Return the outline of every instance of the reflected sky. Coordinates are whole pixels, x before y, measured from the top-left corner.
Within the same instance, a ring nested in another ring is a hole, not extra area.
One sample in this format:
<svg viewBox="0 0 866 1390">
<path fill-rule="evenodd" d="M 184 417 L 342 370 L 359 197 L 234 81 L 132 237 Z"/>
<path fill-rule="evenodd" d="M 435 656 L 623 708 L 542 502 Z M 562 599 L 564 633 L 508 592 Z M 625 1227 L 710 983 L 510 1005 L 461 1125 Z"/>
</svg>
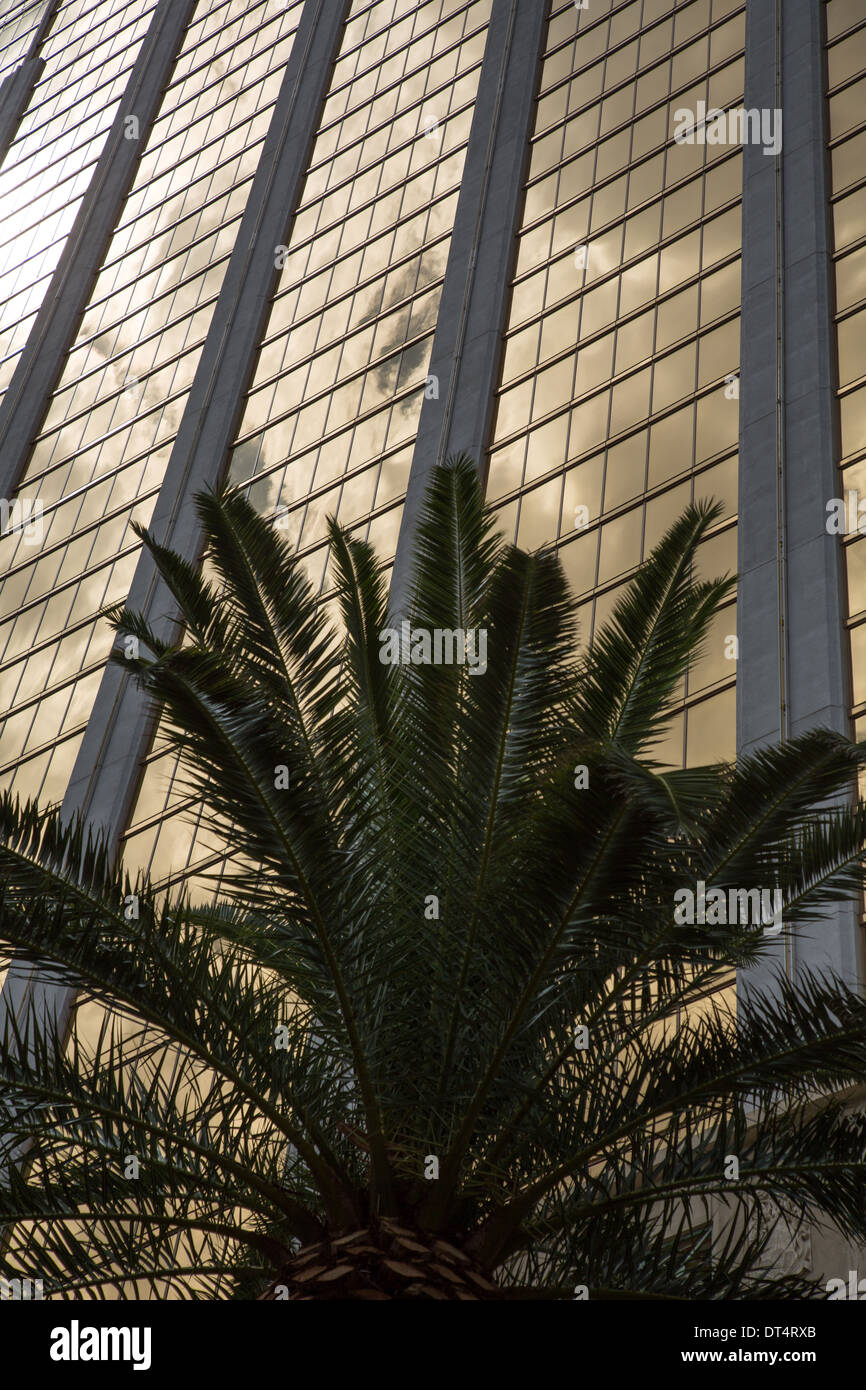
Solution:
<svg viewBox="0 0 866 1390">
<path fill-rule="evenodd" d="M 0 561 L 6 576 L 0 591 L 0 677 L 9 714 L 0 736 L 0 783 L 48 799 L 62 795 L 80 734 L 88 716 L 111 641 L 110 630 L 95 617 L 101 607 L 126 596 L 139 550 L 130 524 L 149 520 L 175 437 L 296 28 L 300 7 L 269 0 L 199 0 L 129 197 L 21 485 L 20 494 L 43 507 L 43 535 L 38 546 L 23 531 L 0 539 Z"/>
<path fill-rule="evenodd" d="M 428 365 L 490 10 L 490 0 L 432 0 L 425 4 L 386 0 L 376 5 L 354 4 L 350 12 L 259 356 L 230 462 L 230 477 L 261 511 L 278 516 L 284 536 L 295 546 L 316 589 L 328 594 L 326 523 L 331 514 L 369 538 L 386 560 L 394 554 Z M 205 861 L 220 862 L 220 848 L 184 792 L 172 757 L 155 757 L 146 770 L 125 851 L 128 861 L 164 879 L 183 874 L 194 889 L 212 897 L 216 886 L 202 877 Z"/>
<path fill-rule="evenodd" d="M 739 421 L 738 400 L 728 387 L 739 366 L 741 151 L 673 142 L 673 111 L 702 99 L 721 108 L 742 101 L 745 12 L 738 0 L 700 0 L 675 7 L 674 0 L 627 4 L 607 18 L 611 5 L 601 0 L 584 11 L 556 3 L 549 22 L 489 466 L 488 497 L 500 502 L 501 529 L 522 547 L 557 541 L 569 581 L 580 599 L 583 643 L 607 619 L 630 574 L 692 498 L 715 495 L 726 504 L 719 568 L 735 570 L 736 454 Z M 674 765 L 730 755 L 734 752 L 734 663 L 723 660 L 724 636 L 737 630 L 733 605 L 720 621 L 725 630 L 689 674 L 687 707 L 663 753 Z"/>
</svg>

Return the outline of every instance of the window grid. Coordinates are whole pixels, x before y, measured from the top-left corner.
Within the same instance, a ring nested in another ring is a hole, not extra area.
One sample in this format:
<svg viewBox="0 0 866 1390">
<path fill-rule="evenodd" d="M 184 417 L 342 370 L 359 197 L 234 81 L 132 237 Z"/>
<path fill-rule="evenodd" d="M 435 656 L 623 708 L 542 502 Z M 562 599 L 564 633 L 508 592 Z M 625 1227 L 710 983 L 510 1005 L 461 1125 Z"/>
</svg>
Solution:
<svg viewBox="0 0 866 1390">
<path fill-rule="evenodd" d="M 393 558 L 422 398 L 483 49 L 490 0 L 416 6 L 388 1 L 364 9 L 366 35 L 358 43 L 357 6 L 350 14 L 256 367 L 232 455 L 230 478 L 262 511 L 276 516 L 325 603 L 329 603 L 325 519 L 331 513 Z M 210 898 L 216 889 L 208 868 L 219 875 L 226 851 L 210 834 L 194 798 L 184 790 L 174 757 L 162 748 L 157 735 L 125 843 L 126 862 L 149 870 L 164 887 L 181 882 Z M 429 62 L 412 63 L 407 56 L 426 32 L 455 70 L 431 85 Z M 384 96 L 393 106 L 379 119 L 373 118 Z M 437 122 L 428 140 L 425 125 L 432 116 Z"/>
<path fill-rule="evenodd" d="M 76 1 L 61 8 L 43 48 L 46 66 L 0 175 L 0 207 L 10 210 L 0 217 L 0 315 L 5 326 L 0 338 L 0 392 L 8 385 L 78 209 L 147 28 L 154 0 L 133 0 L 120 11 L 110 12 L 110 0 L 103 0 L 83 17 L 107 37 L 98 39 L 92 49 L 104 49 L 96 61 L 91 48 L 63 63 L 63 72 L 58 74 L 59 53 L 67 60 L 70 56 L 57 44 L 71 25 L 59 26 L 81 6 Z M 76 93 L 65 111 L 87 135 L 76 149 L 65 118 L 52 111 L 50 88 L 61 76 L 68 103 L 70 92 Z M 27 173 L 33 173 L 40 193 L 28 186 L 27 202 L 15 191 Z M 48 159 L 48 165 L 38 173 L 38 162 Z M 45 119 L 34 125 L 40 112 Z"/>
<path fill-rule="evenodd" d="M 0 81 L 26 58 L 35 32 L 44 15 L 49 0 L 27 0 L 15 13 L 11 11 L 2 19 L 3 32 L 0 36 Z"/>
<path fill-rule="evenodd" d="M 42 545 L 30 548 L 23 530 L 0 541 L 11 562 L 0 598 L 0 667 L 12 710 L 0 737 L 0 783 L 54 800 L 62 794 L 111 643 L 111 633 L 97 617 L 102 608 L 127 594 L 140 548 L 130 524 L 149 520 L 194 372 L 302 7 L 280 5 L 266 23 L 248 24 L 244 67 L 224 63 L 225 24 L 263 19 L 263 0 L 202 0 L 184 39 L 182 59 L 187 73 L 169 83 L 150 139 L 163 150 L 193 129 L 201 138 L 181 169 L 181 185 L 155 207 L 140 205 L 139 193 L 152 187 L 153 174 L 146 149 L 108 257 L 111 283 L 101 274 L 21 487 L 21 496 L 45 504 Z M 173 131 L 175 111 L 182 106 L 190 127 Z M 215 118 L 222 125 L 222 139 L 205 139 Z M 204 71 L 197 59 L 210 50 L 211 70 Z M 212 34 L 208 22 L 216 13 L 222 22 Z M 154 279 L 152 270 L 164 292 L 151 296 Z M 122 273 L 124 262 L 133 261 L 131 275 Z M 39 662 L 25 659 L 38 649 Z"/>
<path fill-rule="evenodd" d="M 632 573 L 688 502 L 712 494 L 724 502 L 724 514 L 699 556 L 702 573 L 734 572 L 737 483 L 741 151 L 727 148 L 674 143 L 674 111 L 704 98 L 711 107 L 729 108 L 742 101 L 744 26 L 742 3 L 634 1 L 607 14 L 559 6 L 549 23 L 488 470 L 488 498 L 498 506 L 503 533 L 525 547 L 555 542 L 579 603 L 584 644 L 607 618 Z M 681 690 L 682 708 L 656 758 L 676 766 L 734 753 L 735 668 L 727 656 L 736 629 L 734 604 L 721 612 L 702 658 L 694 664 Z M 694 71 L 676 61 L 688 53 L 702 57 Z"/>
<path fill-rule="evenodd" d="M 831 0 L 823 6 L 826 26 L 826 77 L 831 186 L 831 214 L 835 300 L 836 375 L 841 495 L 846 504 L 846 530 L 843 538 L 855 736 L 866 736 L 866 539 L 860 532 L 859 499 L 866 499 L 866 248 L 866 17 L 861 6 L 848 0 Z"/>
<path fill-rule="evenodd" d="M 211 89 L 214 80 L 223 84 L 231 80 L 236 73 L 245 86 L 254 87 L 256 83 L 247 79 L 253 65 L 249 59 L 236 58 L 251 37 L 257 45 L 256 55 L 260 64 L 268 58 L 268 53 L 260 39 L 270 25 L 281 23 L 280 17 L 265 19 L 255 30 L 246 33 L 243 45 L 239 45 L 233 40 L 222 42 L 219 48 L 214 52 L 210 61 L 222 55 L 234 54 L 236 59 L 229 71 L 208 83 L 205 88 L 191 93 L 174 110 L 168 124 L 177 126 L 178 117 L 185 114 L 182 108 L 201 102 L 205 91 Z M 184 182 L 180 163 L 166 146 L 174 136 L 162 134 L 161 125 L 167 123 L 157 120 L 152 137 L 149 142 L 146 168 L 154 168 L 154 177 L 139 197 L 139 205 L 144 201 L 144 211 L 148 210 L 157 191 L 168 178 L 176 184 Z M 241 121 L 233 125 L 229 131 L 223 129 L 213 140 L 197 145 L 194 153 L 188 159 L 201 158 L 209 144 L 225 141 L 230 134 L 235 133 L 239 136 L 246 122 Z M 214 124 L 219 121 L 219 112 L 224 109 L 230 114 L 237 94 L 232 93 L 217 103 L 213 110 Z M 120 226 L 124 227 L 143 216 L 141 206 L 136 210 L 129 203 Z M 104 269 L 100 277 L 101 286 L 109 271 L 129 262 L 126 255 L 114 259 Z M 187 76 L 205 72 L 208 66 L 207 62 L 198 64 Z M 15 331 L 16 325 L 8 310 L 4 317 L 10 331 Z M 176 68 L 174 78 L 166 90 L 170 93 L 180 79 Z M 200 48 L 204 49 L 213 44 L 205 35 L 200 41 Z M 160 162 L 170 165 L 168 173 L 158 173 Z M 142 254 L 146 253 L 148 242 L 145 236 L 141 243 Z M 239 21 L 235 20 L 225 27 L 231 33 Z M 259 9 L 266 4 L 273 0 L 259 0 Z M 282 10 L 283 22 L 288 11 Z M 205 177 L 215 177 L 212 171 Z M 188 198 L 192 196 L 191 188 L 187 194 Z M 165 200 L 175 195 L 168 193 Z M 223 7 L 228 0 L 223 0 Z"/>
</svg>

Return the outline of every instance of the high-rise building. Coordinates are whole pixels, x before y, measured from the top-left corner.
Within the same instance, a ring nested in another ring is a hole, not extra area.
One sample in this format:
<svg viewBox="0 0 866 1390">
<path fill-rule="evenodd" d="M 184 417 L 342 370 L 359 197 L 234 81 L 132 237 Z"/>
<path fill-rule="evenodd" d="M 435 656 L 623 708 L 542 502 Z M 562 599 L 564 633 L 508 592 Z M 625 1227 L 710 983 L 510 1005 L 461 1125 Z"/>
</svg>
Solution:
<svg viewBox="0 0 866 1390">
<path fill-rule="evenodd" d="M 140 521 L 193 560 L 198 554 L 194 493 L 226 476 L 284 529 L 327 603 L 326 516 L 335 514 L 391 560 L 398 593 L 428 471 L 461 449 L 476 457 L 505 533 L 525 547 L 555 542 L 580 603 L 583 641 L 605 620 L 628 578 L 689 500 L 713 496 L 724 506 L 699 561 L 705 573 L 740 570 L 738 601 L 720 614 L 704 657 L 690 670 L 663 757 L 673 765 L 710 761 L 821 725 L 866 730 L 866 458 L 866 11 L 862 0 L 394 0 L 0 0 L 0 573 L 0 786 L 88 813 L 156 881 L 213 894 L 225 852 L 199 820 L 142 697 L 108 656 L 112 636 L 99 610 L 127 596 L 167 633 L 174 614 L 131 525 Z M 829 965 L 858 989 L 864 983 L 860 918 L 841 906 L 805 938 L 780 937 L 776 965 Z M 847 1256 L 820 1238 L 795 1246 L 800 1263 L 835 1274 Z M 3 1006 L 17 1009 L 39 982 L 12 974 Z M 754 971 L 739 988 L 765 988 L 766 971 Z"/>
</svg>

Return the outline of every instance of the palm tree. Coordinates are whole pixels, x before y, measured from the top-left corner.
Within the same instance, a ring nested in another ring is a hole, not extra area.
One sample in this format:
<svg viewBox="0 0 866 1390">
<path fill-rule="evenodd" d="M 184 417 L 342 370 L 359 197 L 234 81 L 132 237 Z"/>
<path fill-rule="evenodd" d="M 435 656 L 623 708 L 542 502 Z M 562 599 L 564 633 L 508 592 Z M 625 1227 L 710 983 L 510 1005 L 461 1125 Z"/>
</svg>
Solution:
<svg viewBox="0 0 866 1390">
<path fill-rule="evenodd" d="M 166 646 L 133 611 L 113 612 L 140 682 L 158 707 L 193 788 L 232 851 L 217 905 L 167 900 L 143 879 L 132 882 L 86 827 L 5 798 L 0 825 L 0 931 L 9 951 L 106 1010 L 95 1040 L 74 1019 L 69 1036 L 35 1010 L 4 1025 L 0 1114 L 2 1274 L 42 1278 L 53 1297 L 101 1296 L 112 1290 L 222 1298 L 797 1298 L 822 1294 L 817 1281 L 782 1275 L 767 1258 L 773 1222 L 819 1216 L 853 1240 L 866 1238 L 866 1125 L 844 1096 L 866 1076 L 866 1003 L 838 981 L 809 974 L 731 1004 L 731 975 L 765 953 L 774 929 L 761 921 L 681 922 L 682 890 L 781 889 L 786 923 L 820 925 L 823 904 L 860 891 L 866 808 L 849 798 L 864 749 L 821 729 L 731 764 L 667 771 L 652 761 L 686 670 L 734 581 L 694 579 L 694 552 L 719 512 L 708 505 L 690 508 L 657 546 L 586 657 L 577 658 L 572 599 L 555 555 L 524 553 L 499 541 L 466 458 L 436 469 L 417 536 L 408 643 L 390 642 L 384 571 L 368 545 L 330 526 L 341 623 L 336 631 L 279 534 L 236 493 L 199 497 L 209 579 L 141 532 L 184 617 L 184 641 Z M 425 664 L 423 632 L 475 633 L 474 659 Z"/>
</svg>

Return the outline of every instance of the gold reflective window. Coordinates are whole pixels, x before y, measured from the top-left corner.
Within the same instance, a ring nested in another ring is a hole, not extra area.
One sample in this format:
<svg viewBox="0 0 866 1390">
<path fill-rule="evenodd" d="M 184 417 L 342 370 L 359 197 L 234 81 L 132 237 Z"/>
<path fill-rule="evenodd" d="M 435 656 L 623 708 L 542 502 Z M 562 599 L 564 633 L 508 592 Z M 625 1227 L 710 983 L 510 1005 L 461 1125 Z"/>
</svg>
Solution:
<svg viewBox="0 0 866 1390">
<path fill-rule="evenodd" d="M 541 327 L 539 360 L 543 361 L 550 357 L 567 350 L 576 344 L 580 308 L 579 303 L 572 302 L 547 315 L 542 322 Z"/>
<path fill-rule="evenodd" d="M 580 327 L 581 337 L 585 338 L 609 325 L 616 319 L 617 311 L 618 285 L 615 279 L 583 295 L 581 302 L 581 314 Z"/>
<path fill-rule="evenodd" d="M 640 77 L 636 85 L 636 111 L 642 113 L 665 99 L 670 89 L 670 62 L 663 62 L 644 75 Z"/>
<path fill-rule="evenodd" d="M 854 543 L 846 545 L 844 550 L 847 578 L 847 584 L 850 614 L 856 614 L 866 609 L 866 539 L 857 539 Z"/>
<path fill-rule="evenodd" d="M 866 78 L 848 87 L 830 99 L 829 105 L 830 113 L 830 135 L 833 140 L 863 122 L 866 109 Z"/>
<path fill-rule="evenodd" d="M 623 272 L 620 278 L 620 293 L 619 312 L 621 316 L 629 314 L 654 298 L 658 290 L 659 253 L 656 252 Z"/>
<path fill-rule="evenodd" d="M 659 304 L 657 312 L 657 336 L 656 348 L 659 352 L 681 338 L 694 332 L 697 328 L 698 310 L 698 286 L 692 286 Z"/>
<path fill-rule="evenodd" d="M 664 200 L 663 233 L 666 239 L 697 221 L 701 215 L 703 182 L 699 179 L 690 182 L 683 187 L 667 194 Z"/>
<path fill-rule="evenodd" d="M 829 86 L 833 87 L 866 71 L 866 26 L 839 43 L 834 45 L 828 51 Z M 861 13 L 860 18 L 866 17 Z"/>
<path fill-rule="evenodd" d="M 736 371 L 739 359 L 739 320 L 737 319 L 703 336 L 700 340 L 698 386 L 701 387 L 722 376 Z"/>
<path fill-rule="evenodd" d="M 705 223 L 702 253 L 702 265 L 704 269 L 740 249 L 741 233 L 741 209 L 737 207 Z"/>
<path fill-rule="evenodd" d="M 511 337 L 506 342 L 503 362 L 502 379 L 504 384 L 532 369 L 538 360 L 538 350 L 540 325 L 536 323 Z"/>
<path fill-rule="evenodd" d="M 624 259 L 629 260 L 640 255 L 658 242 L 660 231 L 661 204 L 657 204 L 628 219 L 625 226 Z"/>
<path fill-rule="evenodd" d="M 862 7 L 859 0 L 829 0 L 826 9 L 827 34 L 829 39 L 833 39 L 863 19 Z"/>
<path fill-rule="evenodd" d="M 565 574 L 574 595 L 579 595 L 591 589 L 596 581 L 596 571 L 599 536 L 598 530 L 594 530 L 571 541 L 558 552 Z M 588 641 L 588 633 L 584 631 L 584 639 Z"/>
<path fill-rule="evenodd" d="M 625 209 L 626 201 L 627 178 L 623 176 L 595 192 L 592 201 L 592 213 L 591 229 L 594 234 L 601 228 L 621 217 Z"/>
<path fill-rule="evenodd" d="M 614 340 L 614 334 L 610 333 L 592 343 L 580 348 L 578 357 L 576 383 L 576 394 L 580 395 L 595 388 L 612 375 Z"/>
<path fill-rule="evenodd" d="M 526 441 L 524 437 L 492 453 L 490 459 L 486 495 L 489 500 L 494 501 L 520 486 L 523 478 L 523 470 Z"/>
<path fill-rule="evenodd" d="M 669 529 L 678 519 L 690 501 L 691 488 L 689 482 L 684 482 L 647 501 L 645 512 L 645 522 L 643 548 L 643 557 L 647 557 Z"/>
<path fill-rule="evenodd" d="M 579 453 L 589 452 L 602 444 L 607 434 L 609 402 L 609 391 L 604 391 L 573 409 L 571 413 L 571 421 L 569 439 L 569 451 L 572 456 Z"/>
<path fill-rule="evenodd" d="M 630 168 L 628 179 L 628 205 L 631 210 L 640 204 L 656 197 L 663 183 L 664 155 L 658 154 Z"/>
<path fill-rule="evenodd" d="M 659 280 L 659 293 L 662 294 L 682 281 L 690 278 L 698 272 L 700 251 L 700 231 L 695 231 L 663 249 L 660 255 Z"/>
<path fill-rule="evenodd" d="M 522 548 L 535 549 L 547 543 L 558 533 L 561 496 L 562 492 L 562 479 L 560 475 L 548 483 L 524 494 L 521 502 L 518 527 L 517 542 Z"/>
<path fill-rule="evenodd" d="M 866 374 L 866 310 L 840 321 L 838 331 L 839 385 L 843 386 Z"/>
<path fill-rule="evenodd" d="M 741 263 L 738 259 L 730 265 L 708 275 L 703 278 L 700 285 L 701 307 L 701 325 L 706 324 L 738 307 L 740 299 Z"/>
<path fill-rule="evenodd" d="M 736 754 L 735 690 L 730 689 L 699 703 L 687 711 L 686 759 L 691 766 L 733 759 Z"/>
<path fill-rule="evenodd" d="M 695 388 L 696 344 L 693 342 L 673 353 L 656 361 L 653 370 L 652 409 L 654 414 L 664 410 L 669 406 L 693 393 Z"/>
<path fill-rule="evenodd" d="M 608 54 L 605 67 L 605 86 L 608 90 L 614 86 L 634 76 L 637 68 L 638 62 L 639 41 L 637 39 Z M 629 83 L 626 90 L 633 92 L 634 84 Z"/>
<path fill-rule="evenodd" d="M 616 347 L 616 373 L 621 372 L 650 356 L 653 346 L 653 332 L 655 315 L 653 310 L 649 310 L 627 323 L 620 326 L 617 332 Z"/>
<path fill-rule="evenodd" d="M 646 484 L 647 436 L 645 430 L 624 440 L 607 451 L 604 493 L 604 509 L 609 511 L 634 498 L 644 491 Z"/>
<path fill-rule="evenodd" d="M 854 703 L 859 704 L 866 700 L 866 625 L 861 625 L 851 629 L 851 649 L 853 693 Z"/>
<path fill-rule="evenodd" d="M 651 426 L 650 437 L 648 485 L 652 486 L 687 469 L 692 464 L 695 405 L 689 405 Z"/>
<path fill-rule="evenodd" d="M 842 397 L 840 404 L 841 428 L 841 446 L 843 458 L 866 448 L 866 388 L 861 388 Z"/>
<path fill-rule="evenodd" d="M 527 441 L 525 479 L 527 483 L 557 468 L 562 468 L 567 455 L 567 446 L 569 419 L 568 414 L 563 414 L 530 432 Z"/>
<path fill-rule="evenodd" d="M 838 261 L 836 267 L 837 308 L 844 309 L 866 298 L 866 247 L 861 247 Z"/>
<path fill-rule="evenodd" d="M 567 471 L 565 476 L 562 517 L 562 534 L 565 539 L 571 534 L 581 532 L 600 515 L 601 508 L 602 486 L 604 468 L 603 459 L 600 455 L 583 462 Z"/>
<path fill-rule="evenodd" d="M 598 582 L 602 583 L 634 567 L 641 555 L 643 515 L 643 509 L 639 506 L 601 527 Z"/>
<path fill-rule="evenodd" d="M 574 359 L 570 357 L 538 373 L 536 380 L 536 387 L 532 409 L 532 419 L 535 420 L 568 403 L 572 398 L 572 390 L 574 379 Z"/>
<path fill-rule="evenodd" d="M 837 250 L 843 249 L 848 243 L 862 238 L 866 229 L 866 184 L 855 192 L 835 203 L 833 211 L 835 245 Z"/>
<path fill-rule="evenodd" d="M 696 501 L 701 499 L 719 501 L 724 504 L 723 518 L 735 515 L 738 509 L 738 460 L 735 454 L 704 471 L 694 480 L 694 497 Z"/>
<path fill-rule="evenodd" d="M 650 398 L 652 369 L 647 367 L 615 386 L 612 391 L 610 429 L 611 435 L 615 435 L 635 424 L 646 420 L 650 412 Z"/>
<path fill-rule="evenodd" d="M 739 401 L 734 397 L 726 397 L 725 388 L 720 388 L 699 400 L 697 407 L 695 461 L 699 462 L 710 457 L 737 442 L 739 423 Z"/>
</svg>

